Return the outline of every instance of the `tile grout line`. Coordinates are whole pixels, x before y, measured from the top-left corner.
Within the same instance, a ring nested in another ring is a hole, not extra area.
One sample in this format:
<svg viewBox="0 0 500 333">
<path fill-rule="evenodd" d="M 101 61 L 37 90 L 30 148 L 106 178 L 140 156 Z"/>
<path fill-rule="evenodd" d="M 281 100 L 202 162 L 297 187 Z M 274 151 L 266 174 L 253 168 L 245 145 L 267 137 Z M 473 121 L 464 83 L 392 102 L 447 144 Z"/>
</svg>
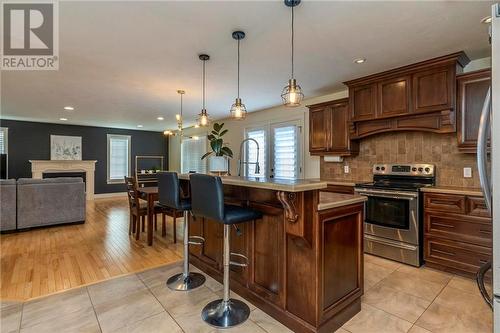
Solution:
<svg viewBox="0 0 500 333">
<path fill-rule="evenodd" d="M 87 287 L 85 287 L 86 292 L 88 296 L 94 313 L 94 315 L 98 324 L 99 329 L 101 333 L 103 332 L 102 329 L 99 319 L 97 315 L 95 307 Z"/>
<path fill-rule="evenodd" d="M 150 288 L 138 274 L 135 275 L 139 278 L 139 279 L 146 287 L 147 289 L 150 293 L 158 302 L 165 311 L 172 319 L 181 330 L 182 332 L 186 332 L 185 331 L 178 321 L 175 318 L 165 307 L 156 296 L 152 291 Z"/>
</svg>

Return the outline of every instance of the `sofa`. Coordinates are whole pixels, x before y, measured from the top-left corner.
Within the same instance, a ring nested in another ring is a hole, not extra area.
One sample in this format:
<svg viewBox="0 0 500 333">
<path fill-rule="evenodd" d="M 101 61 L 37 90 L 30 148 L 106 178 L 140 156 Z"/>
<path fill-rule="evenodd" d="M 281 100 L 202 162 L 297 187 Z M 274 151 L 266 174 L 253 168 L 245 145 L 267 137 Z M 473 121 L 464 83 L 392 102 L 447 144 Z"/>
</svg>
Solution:
<svg viewBox="0 0 500 333">
<path fill-rule="evenodd" d="M 1 201 L 2 209 L 4 205 L 10 209 L 0 220 L 0 230 L 4 231 L 16 229 L 24 229 L 36 227 L 72 223 L 83 223 L 85 220 L 86 200 L 85 191 L 85 185 L 81 177 L 61 177 L 59 178 L 36 179 L 26 178 L 20 178 L 15 184 L 14 192 L 7 192 L 15 194 L 4 195 L 3 187 L 8 187 L 8 191 L 12 191 L 10 187 L 12 185 L 12 181 L 8 184 L 1 184 L 2 194 Z M 14 228 L 12 228 L 12 206 L 15 206 Z"/>
<path fill-rule="evenodd" d="M 0 231 L 11 231 L 16 229 L 16 195 L 17 187 L 16 180 L 12 179 L 8 179 L 6 180 L 0 180 Z"/>
</svg>

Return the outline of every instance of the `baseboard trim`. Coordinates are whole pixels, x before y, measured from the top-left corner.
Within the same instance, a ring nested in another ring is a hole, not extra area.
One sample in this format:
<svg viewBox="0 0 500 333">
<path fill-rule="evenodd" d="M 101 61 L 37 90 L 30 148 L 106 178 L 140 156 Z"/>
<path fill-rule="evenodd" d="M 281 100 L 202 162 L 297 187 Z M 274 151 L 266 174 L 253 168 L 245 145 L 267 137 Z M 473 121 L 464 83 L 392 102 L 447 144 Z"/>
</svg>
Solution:
<svg viewBox="0 0 500 333">
<path fill-rule="evenodd" d="M 94 194 L 94 200 L 97 199 L 109 198 L 118 197 L 125 197 L 127 196 L 127 192 L 115 192 L 111 193 L 106 193 Z"/>
</svg>

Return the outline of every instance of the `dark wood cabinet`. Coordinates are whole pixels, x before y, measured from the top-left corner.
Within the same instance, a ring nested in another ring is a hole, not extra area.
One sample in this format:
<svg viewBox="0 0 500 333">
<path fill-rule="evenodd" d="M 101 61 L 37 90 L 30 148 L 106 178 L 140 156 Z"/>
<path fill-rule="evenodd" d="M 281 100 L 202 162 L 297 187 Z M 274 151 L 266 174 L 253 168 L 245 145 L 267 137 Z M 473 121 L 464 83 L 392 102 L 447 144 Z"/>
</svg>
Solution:
<svg viewBox="0 0 500 333">
<path fill-rule="evenodd" d="M 484 199 L 482 197 L 435 193 L 424 193 L 424 258 L 427 266 L 467 276 L 473 277 L 481 265 L 491 258 L 492 248 L 492 221 L 485 207 Z"/>
<path fill-rule="evenodd" d="M 352 119 L 356 121 L 372 119 L 376 117 L 376 107 L 377 95 L 376 97 L 377 85 L 375 84 L 368 84 L 354 87 L 349 93 L 351 106 L 352 110 Z"/>
<path fill-rule="evenodd" d="M 410 130 L 418 130 L 439 133 L 451 133 L 456 131 L 456 73 L 470 61 L 463 52 L 456 53 L 357 79 L 345 82 L 349 89 L 350 119 L 353 123 L 350 127 L 350 139 L 357 139 L 383 132 Z"/>
<path fill-rule="evenodd" d="M 470 153 L 475 153 L 477 148 L 477 140 L 480 118 L 487 91 L 491 85 L 491 69 L 487 69 L 478 71 L 466 73 L 457 76 L 457 122 L 458 126 L 457 131 L 458 147 L 461 152 Z"/>
<path fill-rule="evenodd" d="M 357 142 L 351 142 L 349 135 L 349 100 L 346 98 L 338 100 L 308 106 L 309 110 L 309 150 L 312 155 L 333 155 L 348 156 L 358 153 L 358 146 Z"/>
<path fill-rule="evenodd" d="M 411 91 L 410 87 L 411 83 L 411 76 L 404 76 L 403 77 L 399 77 L 382 80 L 378 85 L 378 104 L 379 102 L 378 111 L 378 116 L 379 118 L 395 116 L 408 114 L 410 110 Z"/>
<path fill-rule="evenodd" d="M 328 183 L 327 188 L 321 190 L 321 192 L 330 192 L 335 193 L 350 194 L 354 194 L 354 186 L 344 185 L 337 185 L 329 184 Z"/>
</svg>

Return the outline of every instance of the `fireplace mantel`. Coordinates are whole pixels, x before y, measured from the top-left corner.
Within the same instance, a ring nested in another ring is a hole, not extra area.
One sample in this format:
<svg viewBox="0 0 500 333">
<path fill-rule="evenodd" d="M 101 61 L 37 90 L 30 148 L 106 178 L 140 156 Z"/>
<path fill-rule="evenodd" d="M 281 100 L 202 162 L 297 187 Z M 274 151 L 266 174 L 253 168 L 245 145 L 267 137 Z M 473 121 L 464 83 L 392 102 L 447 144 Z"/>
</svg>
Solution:
<svg viewBox="0 0 500 333">
<path fill-rule="evenodd" d="M 30 160 L 32 168 L 32 178 L 39 179 L 43 178 L 43 173 L 56 172 L 86 172 L 86 194 L 87 200 L 92 200 L 94 197 L 94 178 L 96 160 Z"/>
</svg>

